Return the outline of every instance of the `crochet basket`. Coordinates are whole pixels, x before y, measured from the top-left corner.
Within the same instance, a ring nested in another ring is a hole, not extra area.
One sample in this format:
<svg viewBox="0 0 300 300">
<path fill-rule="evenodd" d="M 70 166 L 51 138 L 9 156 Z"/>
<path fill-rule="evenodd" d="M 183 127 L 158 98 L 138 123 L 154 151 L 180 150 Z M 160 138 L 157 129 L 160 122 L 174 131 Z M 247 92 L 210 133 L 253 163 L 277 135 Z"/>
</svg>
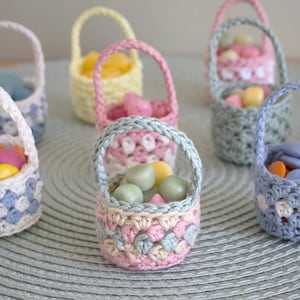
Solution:
<svg viewBox="0 0 300 300">
<path fill-rule="evenodd" d="M 155 132 L 152 132 L 142 129 L 138 131 L 129 131 L 117 137 L 107 149 L 106 154 L 104 159 L 107 171 L 110 174 L 121 172 L 121 173 L 133 164 L 147 162 L 162 160 L 173 166 L 176 156 L 176 144 L 172 142 Z M 96 123 L 99 133 L 102 133 L 103 129 L 107 127 L 113 121 L 108 117 L 112 111 L 123 107 L 123 101 L 116 104 L 105 104 L 103 94 L 104 94 L 102 82 L 99 75 L 104 63 L 110 55 L 119 51 L 132 48 L 140 50 L 149 55 L 157 62 L 163 74 L 167 91 L 167 97 L 166 106 L 167 114 L 158 119 L 176 127 L 178 120 L 178 109 L 175 90 L 172 78 L 168 66 L 160 53 L 144 42 L 135 40 L 122 40 L 105 49 L 96 64 L 94 72 L 94 81 L 96 97 Z"/>
<path fill-rule="evenodd" d="M 211 55 L 209 70 L 209 76 L 212 99 L 212 135 L 216 153 L 221 159 L 241 165 L 250 165 L 253 161 L 253 143 L 255 136 L 255 129 L 256 119 L 259 108 L 254 107 L 242 108 L 237 108 L 226 103 L 223 99 L 229 94 L 230 90 L 236 87 L 244 88 L 253 84 L 246 82 L 222 82 L 218 76 L 217 72 L 215 55 Z M 283 142 L 289 133 L 291 109 L 291 100 L 288 95 L 275 103 L 270 110 L 266 125 L 266 144 Z M 215 52 L 216 48 L 221 37 L 228 30 L 235 26 L 246 24 L 258 27 L 266 33 L 270 38 L 274 46 L 278 66 L 279 76 L 279 84 L 282 85 L 287 81 L 287 72 L 286 65 L 282 50 L 278 40 L 271 30 L 258 20 L 244 18 L 242 19 L 232 19 L 222 25 L 215 34 L 212 41 L 210 50 L 211 54 Z M 273 85 L 267 85 L 273 90 L 277 86 Z M 260 81 L 256 84 L 262 85 Z"/>
<path fill-rule="evenodd" d="M 223 81 L 241 81 L 258 82 L 266 84 L 273 84 L 275 80 L 275 59 L 273 47 L 267 35 L 263 34 L 261 49 L 261 55 L 249 58 L 239 58 L 235 60 L 225 59 L 217 56 L 216 54 L 218 47 L 213 55 L 216 56 L 217 63 L 217 71 L 219 78 Z M 246 3 L 252 6 L 257 13 L 259 18 L 262 23 L 269 27 L 270 25 L 267 15 L 261 3 L 257 0 L 226 0 L 217 13 L 215 21 L 212 29 L 211 38 L 217 30 L 221 27 L 226 11 L 236 4 L 242 3 Z M 210 99 L 209 81 L 208 78 L 208 68 L 210 52 L 208 47 L 205 57 L 205 62 L 207 72 L 205 73 L 206 81 L 206 99 L 208 103 Z"/>
<path fill-rule="evenodd" d="M 7 236 L 17 233 L 35 224 L 41 215 L 41 205 L 42 183 L 39 172 L 39 163 L 36 149 L 32 133 L 16 104 L 4 90 L 0 87 L 0 106 L 9 116 L 17 127 L 18 132 L 18 136 L 14 136 L 6 134 L 0 135 L 0 145 L 12 146 L 17 144 L 24 148 L 24 152 L 27 157 L 27 162 L 17 174 L 9 178 L 0 181 L 0 237 Z"/>
<path fill-rule="evenodd" d="M 300 89 L 300 83 L 295 83 L 291 82 L 283 85 L 270 95 L 268 99 L 261 108 L 258 115 L 257 122 L 255 152 L 256 156 L 255 163 L 253 170 L 255 189 L 255 196 L 254 200 L 255 204 L 257 220 L 260 226 L 266 231 L 272 235 L 295 241 L 300 241 L 300 181 L 298 181 L 282 178 L 269 172 L 267 168 L 277 153 L 282 150 L 282 144 L 277 144 L 265 146 L 264 141 L 266 121 L 267 114 L 275 101 L 289 92 Z"/>
<path fill-rule="evenodd" d="M 182 261 L 193 245 L 199 231 L 200 221 L 200 196 L 202 176 L 202 164 L 197 151 L 192 142 L 184 133 L 155 118 L 135 116 L 120 119 L 109 125 L 97 139 L 93 158 L 98 186 L 96 213 L 96 222 L 101 252 L 108 260 L 121 267 L 134 270 L 152 270 L 170 267 Z M 189 163 L 191 171 L 191 180 L 188 195 L 185 200 L 154 205 L 149 203 L 135 204 L 119 201 L 112 197 L 111 193 L 121 177 L 107 178 L 104 162 L 105 150 L 116 136 L 135 129 L 145 129 L 156 132 L 175 142 L 182 150 Z"/>
<path fill-rule="evenodd" d="M 110 9 L 102 7 L 94 7 L 84 12 L 79 16 L 74 25 L 72 31 L 72 55 L 70 67 L 70 80 L 72 101 L 76 115 L 84 121 L 94 124 L 95 122 L 95 96 L 93 84 L 93 80 L 81 74 L 80 69 L 83 60 L 79 41 L 81 28 L 87 20 L 94 16 L 100 15 L 109 17 L 115 20 L 119 24 L 127 39 L 135 39 L 135 35 L 131 27 L 126 19 L 118 13 Z M 114 78 L 108 78 L 103 80 L 104 99 L 105 103 L 115 103 L 122 100 L 124 93 L 129 92 L 135 92 L 138 94 L 142 94 L 142 64 L 136 51 L 132 50 L 130 53 L 131 57 L 132 66 L 130 70 L 121 76 Z"/>
<path fill-rule="evenodd" d="M 45 93 L 45 67 L 43 54 L 40 42 L 34 33 L 22 25 L 20 24 L 8 21 L 0 21 L 0 29 L 10 29 L 24 35 L 30 42 L 32 46 L 34 56 L 35 68 L 35 77 L 25 78 L 25 82 L 33 89 L 33 93 L 29 97 L 17 102 L 16 103 L 32 130 L 34 138 L 36 143 L 40 142 L 45 132 L 47 119 L 47 105 Z M 3 110 L 0 110 L 0 134 L 17 135 L 17 129 L 13 123 Z"/>
</svg>

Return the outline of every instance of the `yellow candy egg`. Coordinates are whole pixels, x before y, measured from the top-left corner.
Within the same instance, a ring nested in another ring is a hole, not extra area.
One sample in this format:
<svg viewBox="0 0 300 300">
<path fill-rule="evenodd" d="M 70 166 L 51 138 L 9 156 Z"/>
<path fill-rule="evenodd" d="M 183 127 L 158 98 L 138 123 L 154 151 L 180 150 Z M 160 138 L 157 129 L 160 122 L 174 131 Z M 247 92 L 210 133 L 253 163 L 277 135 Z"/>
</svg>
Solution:
<svg viewBox="0 0 300 300">
<path fill-rule="evenodd" d="M 237 35 L 236 35 L 234 39 L 234 44 L 245 45 L 252 45 L 253 43 L 253 38 L 252 36 L 248 34 L 241 33 Z"/>
<path fill-rule="evenodd" d="M 81 67 L 81 74 L 84 75 L 89 74 L 88 78 L 89 76 L 90 78 L 90 71 L 92 75 L 93 70 L 98 58 L 100 55 L 100 53 L 96 51 L 92 51 L 87 54 L 83 60 Z"/>
<path fill-rule="evenodd" d="M 252 106 L 258 107 L 261 106 L 264 100 L 264 91 L 262 88 L 254 86 L 252 86 L 245 89 L 243 94 L 242 97 L 242 101 L 243 107 L 247 107 Z"/>
<path fill-rule="evenodd" d="M 5 179 L 13 176 L 19 172 L 18 168 L 14 166 L 7 164 L 0 164 L 0 180 L 4 180 Z"/>
<path fill-rule="evenodd" d="M 106 62 L 103 67 L 105 69 L 119 69 L 121 73 L 127 72 L 130 69 L 131 65 L 130 61 L 127 55 L 126 55 L 122 53 L 114 53 L 114 54 L 110 56 Z"/>
<path fill-rule="evenodd" d="M 166 177 L 173 174 L 173 170 L 172 169 L 166 162 L 161 161 L 157 161 L 151 163 L 154 168 L 155 172 L 155 185 L 158 186 L 159 186 L 160 182 Z"/>
<path fill-rule="evenodd" d="M 226 59 L 235 60 L 239 58 L 239 56 L 235 51 L 231 50 L 226 50 L 228 51 L 224 51 L 221 55 L 222 58 Z"/>
</svg>

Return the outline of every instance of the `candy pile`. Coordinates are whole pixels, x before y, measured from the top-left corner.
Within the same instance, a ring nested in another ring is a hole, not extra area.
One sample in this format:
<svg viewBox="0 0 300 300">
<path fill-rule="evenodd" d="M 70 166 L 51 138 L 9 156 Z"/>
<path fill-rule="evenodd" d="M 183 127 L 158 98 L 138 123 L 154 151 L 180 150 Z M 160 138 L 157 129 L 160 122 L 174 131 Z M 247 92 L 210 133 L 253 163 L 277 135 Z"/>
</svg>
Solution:
<svg viewBox="0 0 300 300">
<path fill-rule="evenodd" d="M 265 86 L 250 86 L 245 89 L 237 88 L 234 89 L 230 91 L 229 96 L 227 96 L 224 100 L 226 103 L 232 106 L 239 108 L 256 107 L 260 107 L 265 100 L 269 95 L 271 93 L 271 89 L 269 87 Z"/>
<path fill-rule="evenodd" d="M 0 146 L 0 180 L 4 180 L 5 179 L 13 176 L 19 172 L 27 161 L 23 148 L 18 145 L 16 145 L 13 147 L 8 147 L 1 145 Z"/>
<path fill-rule="evenodd" d="M 122 200 L 131 204 L 137 204 L 147 202 L 153 204 L 161 204 L 173 201 L 180 201 L 185 199 L 188 191 L 188 183 L 178 176 L 174 175 L 171 167 L 166 163 L 162 161 L 157 161 L 149 164 L 139 164 L 130 168 L 126 173 L 119 185 L 111 195 L 118 200 Z"/>
<path fill-rule="evenodd" d="M 230 33 L 225 33 L 220 40 L 219 47 L 217 51 L 217 56 L 222 57 L 220 58 L 235 60 L 241 58 L 246 58 L 257 57 L 261 55 L 261 49 L 253 45 L 253 37 L 250 35 L 241 33 L 233 37 Z"/>
<path fill-rule="evenodd" d="M 287 142 L 282 144 L 281 150 L 275 155 L 275 159 L 268 167 L 269 172 L 283 178 L 294 180 L 300 180 L 300 143 L 294 142 Z"/>
<path fill-rule="evenodd" d="M 113 78 L 118 77 L 124 74 L 130 70 L 132 66 L 129 58 L 125 54 L 121 53 L 113 53 L 107 60 L 103 66 L 101 76 L 102 79 Z M 94 70 L 94 67 L 100 54 L 99 52 L 93 51 L 87 54 L 84 58 L 81 67 L 80 73 L 88 78 L 92 78 Z"/>
<path fill-rule="evenodd" d="M 139 115 L 160 118 L 168 114 L 168 107 L 166 101 L 158 99 L 156 99 L 149 101 L 145 99 L 141 96 L 135 93 L 126 93 L 123 98 L 122 106 L 117 106 L 112 109 L 108 114 L 108 118 L 112 120 L 116 120 L 123 117 L 134 115 Z"/>
<path fill-rule="evenodd" d="M 17 101 L 25 99 L 29 97 L 32 93 L 32 89 L 28 87 L 24 80 L 18 76 L 14 74 L 8 73 L 4 73 L 0 72 L 0 86 L 6 90 L 6 91 L 14 101 Z"/>
</svg>

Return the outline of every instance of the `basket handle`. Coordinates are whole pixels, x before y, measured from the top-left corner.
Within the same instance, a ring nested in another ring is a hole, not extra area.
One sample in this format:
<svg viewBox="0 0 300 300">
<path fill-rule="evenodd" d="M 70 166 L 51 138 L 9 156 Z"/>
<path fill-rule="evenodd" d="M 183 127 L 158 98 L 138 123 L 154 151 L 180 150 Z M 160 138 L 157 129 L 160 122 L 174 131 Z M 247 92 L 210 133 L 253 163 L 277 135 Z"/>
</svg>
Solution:
<svg viewBox="0 0 300 300">
<path fill-rule="evenodd" d="M 264 8 L 261 3 L 257 0 L 227 0 L 220 8 L 217 13 L 215 22 L 212 31 L 212 35 L 219 29 L 223 21 L 224 16 L 226 11 L 230 9 L 233 5 L 244 2 L 252 6 L 257 13 L 258 16 L 262 23 L 263 23 L 268 26 L 270 26 L 269 20 L 266 13 Z M 272 50 L 272 45 L 270 41 L 267 36 L 268 35 L 264 35 L 263 38 L 262 44 L 264 51 L 268 51 Z"/>
<path fill-rule="evenodd" d="M 81 30 L 86 21 L 92 17 L 97 16 L 106 16 L 111 18 L 117 22 L 123 31 L 126 38 L 131 39 L 136 39 L 135 35 L 130 25 L 126 19 L 122 15 L 115 11 L 111 9 L 103 7 L 97 6 L 99 7 L 94 7 L 89 9 L 85 11 L 78 17 L 73 26 L 72 30 L 71 41 L 72 61 L 81 59 L 80 36 Z M 131 53 L 131 58 L 134 64 L 138 59 L 138 55 L 136 51 L 132 50 Z"/>
<path fill-rule="evenodd" d="M 197 151 L 192 142 L 184 133 L 164 122 L 163 122 L 156 118 L 137 116 L 119 118 L 117 121 L 113 122 L 107 127 L 104 130 L 98 137 L 94 148 L 93 159 L 99 191 L 103 196 L 103 199 L 108 199 L 109 196 L 108 191 L 108 180 L 105 169 L 103 159 L 106 149 L 115 137 L 126 132 L 134 130 L 146 130 L 159 133 L 161 135 L 166 137 L 170 140 L 175 142 L 180 147 L 190 163 L 194 180 L 191 187 L 191 197 L 197 198 L 200 193 L 202 178 L 202 163 Z"/>
<path fill-rule="evenodd" d="M 8 21 L 0 21 L 0 28 L 11 29 L 22 34 L 26 36 L 27 39 L 31 42 L 34 56 L 35 68 L 36 84 L 36 88 L 39 89 L 44 89 L 45 81 L 45 67 L 44 58 L 40 42 L 36 35 L 30 30 L 22 25 L 14 22 Z"/>
<path fill-rule="evenodd" d="M 105 62 L 112 54 L 122 50 L 133 48 L 144 52 L 152 57 L 156 61 L 160 68 L 164 76 L 165 84 L 166 85 L 168 102 L 169 102 L 170 112 L 177 115 L 178 109 L 175 90 L 171 74 L 167 64 L 161 54 L 145 42 L 138 40 L 123 40 L 118 42 L 111 45 L 103 51 L 102 55 L 99 57 L 95 66 L 93 75 L 96 98 L 96 117 L 97 123 L 102 122 L 105 124 L 109 122 L 106 115 L 104 99 L 103 91 L 100 76 L 102 68 Z M 102 130 L 101 129 L 98 123 L 98 131 Z"/>
<path fill-rule="evenodd" d="M 287 82 L 287 70 L 286 63 L 280 42 L 271 29 L 266 26 L 266 25 L 255 19 L 243 18 L 234 18 L 236 19 L 231 19 L 226 22 L 215 32 L 210 45 L 209 75 L 209 81 L 211 92 L 214 100 L 218 89 L 226 84 L 221 81 L 218 76 L 217 69 L 217 59 L 215 54 L 220 40 L 223 34 L 231 29 L 231 28 L 242 25 L 251 25 L 256 27 L 262 30 L 271 40 L 275 50 L 276 58 L 278 63 L 279 81 L 280 86 L 286 82 Z"/>
<path fill-rule="evenodd" d="M 267 99 L 263 104 L 260 109 L 257 116 L 256 135 L 255 145 L 254 149 L 256 157 L 256 165 L 263 163 L 265 158 L 265 147 L 264 140 L 265 128 L 266 118 L 267 112 L 272 105 L 281 97 L 289 92 L 300 89 L 300 82 L 287 82 L 271 93 Z"/>
<path fill-rule="evenodd" d="M 7 92 L 0 86 L 0 106 L 8 115 L 13 121 L 16 125 L 18 131 L 18 135 L 22 143 L 24 149 L 24 153 L 28 156 L 29 161 L 33 163 L 38 168 L 38 157 L 34 139 L 31 130 L 21 112 L 14 101 L 11 98 Z"/>
</svg>

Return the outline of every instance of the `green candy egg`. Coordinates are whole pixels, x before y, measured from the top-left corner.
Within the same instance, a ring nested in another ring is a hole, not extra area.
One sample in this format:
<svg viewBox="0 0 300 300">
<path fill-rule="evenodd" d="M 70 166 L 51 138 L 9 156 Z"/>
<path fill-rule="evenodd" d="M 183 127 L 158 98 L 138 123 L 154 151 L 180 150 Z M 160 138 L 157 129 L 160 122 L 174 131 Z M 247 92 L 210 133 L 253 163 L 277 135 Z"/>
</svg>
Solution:
<svg viewBox="0 0 300 300">
<path fill-rule="evenodd" d="M 131 204 L 136 204 L 143 203 L 143 194 L 140 188 L 137 186 L 133 184 L 123 184 L 116 188 L 117 189 L 113 192 L 112 196 L 118 200 L 121 200 L 127 202 Z"/>
<path fill-rule="evenodd" d="M 226 50 L 233 44 L 234 40 L 234 39 L 230 33 L 224 33 L 220 40 L 219 45 L 222 50 Z"/>
<path fill-rule="evenodd" d="M 125 177 L 127 182 L 130 183 L 137 185 L 142 191 L 146 191 L 150 189 L 151 189 L 155 182 L 155 171 L 154 167 L 150 164 L 140 164 L 132 167 L 127 171 Z"/>
<path fill-rule="evenodd" d="M 150 200 L 153 196 L 153 195 L 158 193 L 158 188 L 154 185 L 152 188 L 144 192 L 143 191 L 144 202 L 149 202 Z"/>
<path fill-rule="evenodd" d="M 162 197 L 168 202 L 173 201 L 179 201 L 185 199 L 187 194 L 188 186 L 187 182 L 185 181 L 181 178 L 175 175 L 172 175 L 165 177 L 161 182 L 159 186 L 159 192 Z"/>
</svg>

